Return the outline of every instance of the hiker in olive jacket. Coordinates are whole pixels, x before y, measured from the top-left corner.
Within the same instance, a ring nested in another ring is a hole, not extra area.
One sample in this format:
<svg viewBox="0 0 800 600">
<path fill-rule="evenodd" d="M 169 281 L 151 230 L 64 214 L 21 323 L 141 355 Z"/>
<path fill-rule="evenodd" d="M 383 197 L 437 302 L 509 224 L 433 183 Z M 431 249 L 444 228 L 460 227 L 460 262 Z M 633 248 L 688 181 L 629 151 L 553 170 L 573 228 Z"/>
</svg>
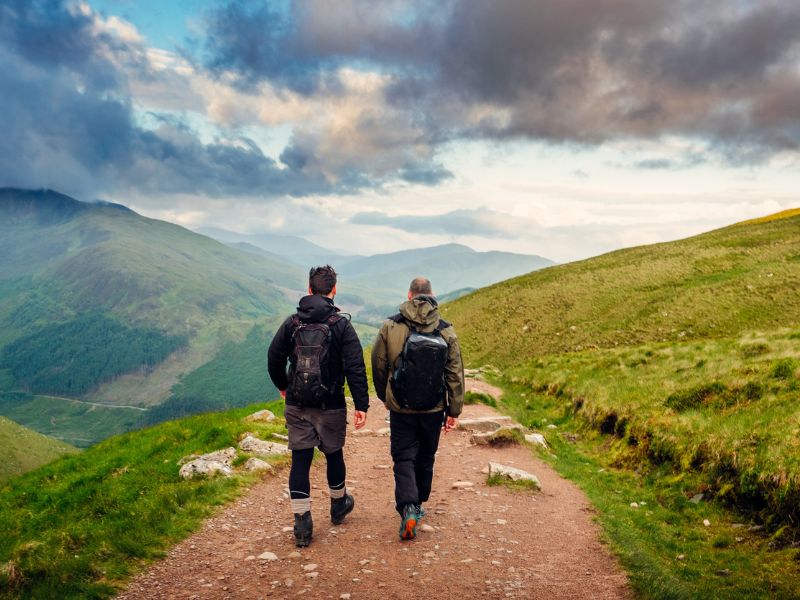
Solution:
<svg viewBox="0 0 800 600">
<path fill-rule="evenodd" d="M 421 504 L 428 500 L 431 490 L 434 462 L 442 426 L 446 432 L 455 427 L 463 407 L 464 395 L 464 375 L 459 345 L 453 326 L 438 317 L 438 304 L 432 293 L 430 281 L 420 277 L 412 281 L 406 302 L 401 305 L 399 313 L 384 321 L 373 347 L 371 359 L 373 380 L 378 397 L 390 411 L 391 451 L 394 465 L 396 510 L 401 514 L 400 539 L 414 539 L 417 521 L 425 514 Z M 440 335 L 447 345 L 442 375 L 444 382 L 440 401 L 431 408 L 416 410 L 403 406 L 394 395 L 392 378 L 412 330 L 425 334 Z"/>
</svg>

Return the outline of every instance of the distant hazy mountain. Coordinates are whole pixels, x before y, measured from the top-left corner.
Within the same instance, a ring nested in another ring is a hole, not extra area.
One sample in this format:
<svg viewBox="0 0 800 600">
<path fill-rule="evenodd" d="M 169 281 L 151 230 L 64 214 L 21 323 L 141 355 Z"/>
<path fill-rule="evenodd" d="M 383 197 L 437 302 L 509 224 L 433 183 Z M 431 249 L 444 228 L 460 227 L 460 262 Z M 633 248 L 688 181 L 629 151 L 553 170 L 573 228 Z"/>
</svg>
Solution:
<svg viewBox="0 0 800 600">
<path fill-rule="evenodd" d="M 376 255 L 351 261 L 343 265 L 340 271 L 343 279 L 350 281 L 356 286 L 373 288 L 382 292 L 380 297 L 403 300 L 410 282 L 415 276 L 425 276 L 431 280 L 435 295 L 444 296 L 456 290 L 481 287 L 552 265 L 552 261 L 541 256 L 517 254 L 504 252 L 478 252 L 466 246 L 455 244 L 437 246 Z"/>
<path fill-rule="evenodd" d="M 312 265 L 332 263 L 340 263 L 351 258 L 335 251 L 317 245 L 301 237 L 266 233 L 256 234 L 242 234 L 218 228 L 204 227 L 195 231 L 229 245 L 247 244 L 281 257 L 290 262 L 308 269 Z"/>
</svg>

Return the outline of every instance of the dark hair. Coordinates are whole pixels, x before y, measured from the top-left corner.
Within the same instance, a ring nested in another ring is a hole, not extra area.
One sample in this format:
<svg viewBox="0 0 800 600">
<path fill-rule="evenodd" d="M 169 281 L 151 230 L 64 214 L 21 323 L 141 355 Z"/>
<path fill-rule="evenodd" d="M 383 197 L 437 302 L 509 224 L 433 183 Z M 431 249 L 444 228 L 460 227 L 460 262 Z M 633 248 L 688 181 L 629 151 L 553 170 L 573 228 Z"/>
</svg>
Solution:
<svg viewBox="0 0 800 600">
<path fill-rule="evenodd" d="M 333 267 L 329 265 L 311 267 L 309 274 L 309 284 L 312 294 L 327 295 L 330 293 L 337 282 L 337 275 Z"/>
<path fill-rule="evenodd" d="M 431 295 L 432 291 L 431 282 L 427 278 L 421 277 L 417 277 L 411 281 L 409 288 L 410 293 L 414 296 L 421 295 Z"/>
</svg>

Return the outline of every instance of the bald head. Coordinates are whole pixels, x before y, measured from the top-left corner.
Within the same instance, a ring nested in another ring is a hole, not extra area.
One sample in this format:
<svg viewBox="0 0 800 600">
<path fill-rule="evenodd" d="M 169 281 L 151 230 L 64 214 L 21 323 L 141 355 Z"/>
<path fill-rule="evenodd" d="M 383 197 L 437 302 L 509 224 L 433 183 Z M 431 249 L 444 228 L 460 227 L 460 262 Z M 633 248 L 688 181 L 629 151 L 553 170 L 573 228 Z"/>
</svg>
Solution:
<svg viewBox="0 0 800 600">
<path fill-rule="evenodd" d="M 432 295 L 431 281 L 423 277 L 416 277 L 411 283 L 409 289 L 409 297 L 412 298 L 421 295 Z"/>
</svg>

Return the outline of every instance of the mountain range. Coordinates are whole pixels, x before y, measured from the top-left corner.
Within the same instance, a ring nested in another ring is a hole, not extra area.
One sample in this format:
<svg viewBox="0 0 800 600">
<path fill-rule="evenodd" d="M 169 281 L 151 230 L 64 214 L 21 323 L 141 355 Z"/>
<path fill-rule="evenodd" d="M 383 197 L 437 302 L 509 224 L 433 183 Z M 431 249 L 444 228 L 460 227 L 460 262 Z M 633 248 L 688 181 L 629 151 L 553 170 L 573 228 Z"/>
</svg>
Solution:
<svg viewBox="0 0 800 600">
<path fill-rule="evenodd" d="M 440 293 L 479 286 L 552 263 L 539 257 L 497 253 L 482 253 L 454 244 L 381 255 L 345 257 L 295 236 L 243 236 L 220 230 L 203 230 L 226 243 L 171 223 L 147 218 L 119 204 L 82 202 L 54 191 L 5 188 L 0 189 L 0 372 L 0 413 L 36 430 L 60 437 L 76 446 L 85 446 L 121 431 L 186 414 L 252 403 L 278 396 L 265 374 L 262 355 L 273 331 L 305 292 L 308 264 L 335 262 L 341 274 L 337 303 L 351 314 L 364 344 L 370 342 L 380 321 L 397 309 L 413 276 L 427 274 Z"/>
<path fill-rule="evenodd" d="M 310 265 L 331 263 L 335 267 L 340 277 L 338 303 L 360 320 L 377 325 L 405 298 L 410 280 L 420 275 L 431 279 L 436 296 L 449 297 L 454 291 L 458 294 L 516 276 L 556 264 L 542 256 L 493 251 L 479 252 L 460 244 L 449 244 L 377 254 L 369 256 L 345 255 L 321 247 L 298 237 L 269 234 L 245 235 L 219 229 L 205 228 L 198 231 L 240 250 L 268 257 L 278 256 L 307 269 Z"/>
</svg>

